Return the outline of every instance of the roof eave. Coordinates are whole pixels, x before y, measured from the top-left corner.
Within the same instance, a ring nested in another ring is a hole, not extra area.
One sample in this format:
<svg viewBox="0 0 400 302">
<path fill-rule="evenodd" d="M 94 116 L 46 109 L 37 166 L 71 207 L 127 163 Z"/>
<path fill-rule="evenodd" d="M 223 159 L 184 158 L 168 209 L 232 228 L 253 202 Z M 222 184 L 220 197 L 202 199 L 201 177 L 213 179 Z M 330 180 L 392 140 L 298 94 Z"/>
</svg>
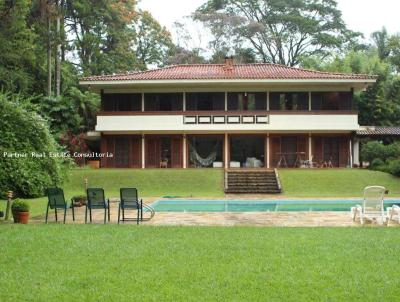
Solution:
<svg viewBox="0 0 400 302">
<path fill-rule="evenodd" d="M 184 79 L 180 80 L 82 80 L 78 83 L 83 86 L 87 86 L 118 85 L 130 85 L 155 84 L 153 85 L 162 84 L 196 84 L 194 83 L 210 84 L 221 83 L 219 84 L 240 83 L 256 83 L 260 84 L 291 83 L 314 83 L 318 84 L 325 83 L 334 84 L 332 83 L 350 84 L 354 83 L 361 84 L 371 84 L 376 82 L 376 79 L 214 79 L 210 80 L 198 79 L 193 79 L 187 80 Z"/>
</svg>

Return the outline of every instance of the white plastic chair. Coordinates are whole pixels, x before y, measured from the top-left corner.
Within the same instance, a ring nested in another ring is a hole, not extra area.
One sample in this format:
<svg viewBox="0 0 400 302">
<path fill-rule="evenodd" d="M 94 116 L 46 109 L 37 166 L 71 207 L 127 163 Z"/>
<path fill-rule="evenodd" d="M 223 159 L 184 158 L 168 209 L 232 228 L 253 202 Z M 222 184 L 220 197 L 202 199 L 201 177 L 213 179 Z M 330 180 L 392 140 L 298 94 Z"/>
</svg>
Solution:
<svg viewBox="0 0 400 302">
<path fill-rule="evenodd" d="M 387 225 L 388 221 L 388 217 L 385 213 L 384 206 L 384 195 L 386 191 L 386 188 L 381 186 L 369 186 L 364 189 L 364 194 L 363 201 L 362 205 L 357 205 L 351 208 L 351 211 L 354 222 L 358 214 L 361 225 L 367 220 L 381 221 L 383 225 Z"/>
<path fill-rule="evenodd" d="M 394 220 L 393 216 L 398 216 L 396 217 L 399 224 L 400 222 L 400 206 L 396 205 L 392 205 L 392 207 L 388 207 L 387 210 L 387 215 L 389 220 Z"/>
</svg>

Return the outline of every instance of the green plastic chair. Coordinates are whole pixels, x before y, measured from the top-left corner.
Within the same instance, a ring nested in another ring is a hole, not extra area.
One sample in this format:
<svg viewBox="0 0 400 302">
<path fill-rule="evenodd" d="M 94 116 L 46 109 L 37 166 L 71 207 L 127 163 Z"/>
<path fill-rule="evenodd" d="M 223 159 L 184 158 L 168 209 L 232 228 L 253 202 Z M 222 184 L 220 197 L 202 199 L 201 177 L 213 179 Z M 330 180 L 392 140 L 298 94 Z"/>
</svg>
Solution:
<svg viewBox="0 0 400 302">
<path fill-rule="evenodd" d="M 87 219 L 88 213 L 89 212 L 90 223 L 91 221 L 92 223 L 92 210 L 99 209 L 103 209 L 104 211 L 104 223 L 108 222 L 107 221 L 107 215 L 108 217 L 108 221 L 110 221 L 110 204 L 108 198 L 106 201 L 104 191 L 102 188 L 88 188 L 87 191 L 87 201 L 85 213 L 85 223 L 87 223 Z"/>
<path fill-rule="evenodd" d="M 62 189 L 58 188 L 48 188 L 46 191 L 48 197 L 48 201 L 45 221 L 47 224 L 48 220 L 49 209 L 54 209 L 55 211 L 55 217 L 56 223 L 58 220 L 57 209 L 63 209 L 64 211 L 64 216 L 63 221 L 65 225 L 66 219 L 66 214 L 68 207 L 67 203 L 65 200 L 64 193 Z M 71 205 L 72 211 L 73 221 L 75 221 L 75 218 L 74 207 L 71 199 Z"/>
<path fill-rule="evenodd" d="M 137 189 L 135 188 L 121 188 L 120 191 L 120 201 L 118 211 L 118 224 L 120 223 L 121 219 L 121 211 L 122 213 L 122 221 L 132 221 L 136 220 L 137 224 L 143 219 L 143 203 L 141 198 L 139 201 Z M 125 209 L 132 209 L 137 211 L 137 215 L 136 219 L 134 218 L 126 218 L 125 215 Z"/>
</svg>

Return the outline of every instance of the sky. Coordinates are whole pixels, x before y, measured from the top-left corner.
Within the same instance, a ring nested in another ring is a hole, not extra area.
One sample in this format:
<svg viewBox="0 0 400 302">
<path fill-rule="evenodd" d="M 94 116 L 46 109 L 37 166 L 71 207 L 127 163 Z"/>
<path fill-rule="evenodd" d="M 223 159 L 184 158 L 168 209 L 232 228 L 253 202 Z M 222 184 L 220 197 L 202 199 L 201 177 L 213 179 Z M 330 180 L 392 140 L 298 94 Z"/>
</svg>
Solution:
<svg viewBox="0 0 400 302">
<path fill-rule="evenodd" d="M 399 18 L 400 6 L 400 0 L 337 0 L 338 4 L 338 8 L 342 11 L 342 16 L 349 29 L 356 31 L 362 32 L 368 40 L 371 33 L 385 26 L 390 34 L 400 32 L 400 22 Z M 176 39 L 173 28 L 174 21 L 182 21 L 184 16 L 188 16 L 197 8 L 207 0 L 140 0 L 139 7 L 150 11 L 154 17 L 172 33 L 174 39 Z M 206 41 L 198 41 L 205 47 Z"/>
</svg>

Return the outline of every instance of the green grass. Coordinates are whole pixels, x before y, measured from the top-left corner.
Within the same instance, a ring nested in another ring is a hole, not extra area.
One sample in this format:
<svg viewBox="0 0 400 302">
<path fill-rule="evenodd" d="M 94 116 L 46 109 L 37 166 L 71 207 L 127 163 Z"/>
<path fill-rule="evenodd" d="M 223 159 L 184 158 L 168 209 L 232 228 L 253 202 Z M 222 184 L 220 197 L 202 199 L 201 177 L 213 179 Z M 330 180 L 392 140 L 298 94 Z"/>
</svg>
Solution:
<svg viewBox="0 0 400 302">
<path fill-rule="evenodd" d="M 363 189 L 367 186 L 372 185 L 380 185 L 386 187 L 389 191 L 389 197 L 400 197 L 400 178 L 383 172 L 358 169 L 312 169 L 314 170 L 298 169 L 294 170 L 280 169 L 279 173 L 285 196 L 294 197 L 358 197 L 362 196 Z"/>
<path fill-rule="evenodd" d="M 0 269 L 1 301 L 308 301 L 397 301 L 400 294 L 398 267 L 400 263 L 398 253 L 400 246 L 397 228 L 250 228 L 242 227 L 222 228 L 200 227 L 146 227 L 107 225 L 3 225 L 0 234 Z"/>
<path fill-rule="evenodd" d="M 142 196 L 166 196 L 164 195 L 189 197 L 190 196 L 223 196 L 223 171 L 210 169 L 189 170 L 175 169 L 149 169 L 145 170 L 125 169 L 73 169 L 70 174 L 69 181 L 66 182 L 64 189 L 67 194 L 82 194 L 84 191 L 84 178 L 88 177 L 89 186 L 94 187 L 102 187 L 108 196 L 119 197 L 119 189 L 122 187 L 136 187 Z"/>
<path fill-rule="evenodd" d="M 101 187 L 105 189 L 106 197 L 119 197 L 119 189 L 125 187 L 136 187 L 142 197 L 181 196 L 182 197 L 223 197 L 223 171 L 211 169 L 186 170 L 178 169 L 150 169 L 146 170 L 128 169 L 99 169 L 79 168 L 70 170 L 69 177 L 63 186 L 65 196 L 69 201 L 72 196 L 85 194 L 84 183 L 86 177 L 90 187 Z M 37 198 L 27 200 L 31 205 L 31 216 L 35 216 L 42 215 L 45 211 L 47 200 L 46 198 Z M 0 210 L 5 210 L 5 202 L 0 201 Z"/>
<path fill-rule="evenodd" d="M 107 197 L 119 197 L 119 188 L 136 186 L 143 197 L 177 196 L 184 197 L 223 197 L 223 170 L 205 169 L 190 169 L 186 170 L 178 169 L 153 169 L 145 170 L 123 169 L 72 169 L 68 180 L 63 186 L 67 200 L 74 195 L 84 194 L 84 179 L 88 177 L 89 187 L 104 187 Z M 310 170 L 302 169 L 280 169 L 279 173 L 284 191 L 283 196 L 288 198 L 297 197 L 329 197 L 333 198 L 340 197 L 361 197 L 364 186 L 373 185 L 382 185 L 389 189 L 389 197 L 400 197 L 400 178 L 381 172 L 356 169 L 317 169 Z M 44 213 L 47 198 L 30 199 L 32 217 Z M 5 203 L 0 201 L 0 210 L 5 207 Z"/>
</svg>

